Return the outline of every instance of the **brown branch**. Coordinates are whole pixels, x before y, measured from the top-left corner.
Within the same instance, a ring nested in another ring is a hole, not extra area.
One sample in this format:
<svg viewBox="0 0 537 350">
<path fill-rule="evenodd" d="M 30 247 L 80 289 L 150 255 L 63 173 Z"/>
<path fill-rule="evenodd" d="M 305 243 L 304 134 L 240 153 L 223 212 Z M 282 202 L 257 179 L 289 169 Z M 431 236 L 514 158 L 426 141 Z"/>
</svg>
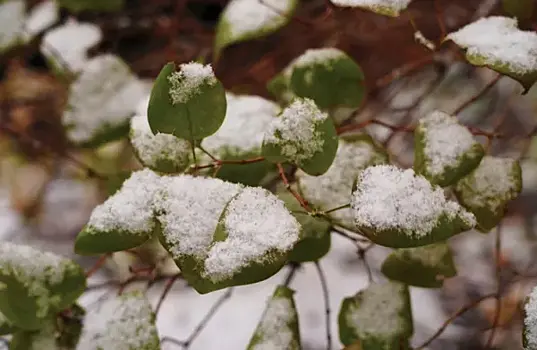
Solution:
<svg viewBox="0 0 537 350">
<path fill-rule="evenodd" d="M 436 18 L 437 20 L 441 35 L 440 36 L 440 43 L 446 36 L 447 32 L 445 23 L 443 17 L 443 10 L 440 5 L 440 1 L 438 0 L 434 0 L 434 5 Z"/>
<path fill-rule="evenodd" d="M 169 293 L 170 292 L 173 285 L 181 275 L 180 273 L 179 273 L 170 278 L 169 278 L 164 287 L 162 294 L 161 294 L 156 307 L 155 311 L 155 315 L 159 315 L 158 314 L 163 304 L 166 297 Z"/>
<path fill-rule="evenodd" d="M 191 165 L 190 170 L 195 172 L 196 171 L 204 169 L 209 169 L 213 168 L 217 169 L 222 167 L 223 165 L 227 164 L 231 164 L 242 165 L 260 162 L 264 161 L 265 159 L 264 157 L 260 156 L 261 157 L 250 158 L 252 159 L 230 160 L 222 160 L 214 158 L 212 163 L 207 164 L 203 165 Z"/>
<path fill-rule="evenodd" d="M 106 263 L 106 259 L 110 256 L 110 254 L 106 254 L 101 256 L 100 256 L 98 260 L 96 262 L 86 273 L 86 278 L 88 278 L 92 276 L 95 273 Z"/>
<path fill-rule="evenodd" d="M 331 331 L 331 319 L 330 314 L 331 316 L 330 302 L 328 286 L 324 272 L 319 262 L 320 261 L 315 261 L 315 265 L 319 278 L 323 294 L 324 305 L 325 309 L 325 318 L 326 340 L 326 349 L 329 350 L 331 349 L 332 340 Z"/>
<path fill-rule="evenodd" d="M 307 202 L 299 193 L 292 189 L 289 181 L 286 175 L 282 165 L 279 162 L 277 165 L 280 177 L 282 180 L 286 188 L 295 198 L 306 211 L 310 212 L 311 210 Z"/>
<path fill-rule="evenodd" d="M 455 115 L 459 114 L 465 109 L 487 93 L 490 89 L 494 87 L 496 83 L 500 80 L 502 76 L 501 74 L 497 74 L 496 77 L 486 84 L 483 88 L 470 98 L 466 101 L 461 104 L 452 114 Z"/>
</svg>

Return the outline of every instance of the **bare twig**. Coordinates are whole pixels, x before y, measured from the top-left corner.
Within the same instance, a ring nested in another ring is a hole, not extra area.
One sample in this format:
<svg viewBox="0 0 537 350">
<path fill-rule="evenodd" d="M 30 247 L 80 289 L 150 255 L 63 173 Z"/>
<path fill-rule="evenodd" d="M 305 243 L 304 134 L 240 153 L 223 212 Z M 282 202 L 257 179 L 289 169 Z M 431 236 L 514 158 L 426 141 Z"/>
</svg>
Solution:
<svg viewBox="0 0 537 350">
<path fill-rule="evenodd" d="M 500 318 L 501 314 L 501 295 L 502 291 L 501 268 L 501 233 L 502 225 L 501 221 L 496 230 L 495 247 L 495 257 L 496 275 L 497 289 L 495 295 L 496 301 L 496 305 L 494 317 L 490 335 L 489 336 L 484 349 L 491 349 L 493 342 Z"/>
<path fill-rule="evenodd" d="M 329 293 L 328 286 L 324 272 L 319 262 L 315 260 L 315 265 L 319 278 L 321 286 L 323 293 L 323 297 L 325 309 L 325 317 L 326 339 L 326 349 L 329 350 L 331 349 L 332 338 L 331 333 L 331 320 L 330 316 L 331 314 Z"/>
<path fill-rule="evenodd" d="M 279 163 L 277 165 L 279 172 L 279 174 L 286 188 L 295 198 L 305 210 L 309 212 L 311 210 L 307 202 L 301 195 L 291 188 L 290 182 L 289 181 L 286 175 L 282 165 Z"/>
<path fill-rule="evenodd" d="M 168 280 L 165 285 L 162 293 L 158 301 L 155 311 L 155 315 L 159 315 L 158 314 L 163 304 L 166 297 L 169 293 L 173 285 L 180 276 L 180 274 L 176 274 L 176 275 L 168 279 Z"/>
<path fill-rule="evenodd" d="M 496 83 L 500 80 L 502 76 L 501 74 L 497 74 L 496 77 L 489 82 L 479 91 L 474 95 L 460 105 L 453 113 L 453 115 L 455 115 L 459 114 L 465 109 L 487 93 L 490 89 L 494 87 Z"/>
<path fill-rule="evenodd" d="M 300 264 L 292 262 L 290 263 L 289 264 L 289 270 L 282 284 L 285 286 L 289 286 L 293 279 L 296 273 L 296 272 L 300 266 Z"/>
<path fill-rule="evenodd" d="M 90 277 L 96 272 L 106 263 L 106 259 L 110 256 L 109 254 L 105 254 L 105 255 L 100 256 L 98 260 L 96 262 L 86 273 L 86 278 L 88 278 Z"/>
</svg>

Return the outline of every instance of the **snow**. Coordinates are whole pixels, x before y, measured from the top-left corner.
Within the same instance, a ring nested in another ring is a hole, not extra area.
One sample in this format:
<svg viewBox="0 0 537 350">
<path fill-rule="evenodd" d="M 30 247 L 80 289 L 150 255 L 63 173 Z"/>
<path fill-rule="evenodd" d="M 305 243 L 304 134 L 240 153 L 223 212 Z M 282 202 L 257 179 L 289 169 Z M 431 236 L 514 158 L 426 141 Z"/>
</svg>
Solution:
<svg viewBox="0 0 537 350">
<path fill-rule="evenodd" d="M 422 45 L 433 52 L 436 48 L 436 46 L 434 42 L 426 38 L 421 31 L 415 31 L 414 33 L 414 37 L 415 41 Z"/>
<path fill-rule="evenodd" d="M 525 329 L 525 335 L 527 342 L 525 349 L 531 350 L 537 348 L 537 287 L 535 287 L 530 294 L 528 302 L 524 305 L 525 315 L 524 321 Z"/>
<path fill-rule="evenodd" d="M 154 323 L 154 315 L 149 302 L 145 296 L 139 292 L 135 292 L 107 300 L 98 310 L 90 309 L 85 316 L 82 334 L 76 350 L 91 350 L 108 349 L 121 350 L 144 349 L 159 349 L 158 333 Z"/>
<path fill-rule="evenodd" d="M 320 176 L 311 176 L 300 170 L 296 174 L 301 192 L 307 201 L 321 210 L 329 210 L 346 204 L 350 202 L 352 188 L 352 184 L 362 169 L 368 165 L 384 163 L 386 158 L 381 154 L 377 152 L 369 142 L 361 141 L 350 142 L 343 139 L 340 139 L 338 148 L 335 159 L 326 173 Z M 330 216 L 345 225 L 353 227 L 354 223 L 351 209 L 341 209 L 330 214 Z"/>
<path fill-rule="evenodd" d="M 260 341 L 256 343 L 252 350 L 267 350 L 290 349 L 293 341 L 293 332 L 289 327 L 289 323 L 296 322 L 297 315 L 292 302 L 289 298 L 283 297 L 274 297 L 269 301 L 260 323 L 255 333 L 260 336 Z"/>
<path fill-rule="evenodd" d="M 222 125 L 216 133 L 202 140 L 202 146 L 211 153 L 216 153 L 222 155 L 227 152 L 232 153 L 243 153 L 259 151 L 262 145 L 264 132 L 275 118 L 280 109 L 277 104 L 258 96 L 244 95 L 235 95 L 228 93 L 226 94 L 227 104 L 227 110 L 225 119 Z"/>
<path fill-rule="evenodd" d="M 168 78 L 171 85 L 169 93 L 172 100 L 173 104 L 185 103 L 193 96 L 199 93 L 202 86 L 206 85 L 211 86 L 217 83 L 217 80 L 210 64 L 206 65 L 194 62 L 180 64 L 180 70 L 171 74 Z"/>
<path fill-rule="evenodd" d="M 513 72 L 517 74 L 525 74 L 537 71 L 537 33 L 528 31 L 522 31 L 518 29 L 517 19 L 499 16 L 492 16 L 490 17 L 482 18 L 466 26 L 455 32 L 448 35 L 447 38 L 452 40 L 458 45 L 467 49 L 467 55 L 476 55 L 484 57 L 486 64 L 493 66 L 506 66 Z"/>
<path fill-rule="evenodd" d="M 152 207 L 154 196 L 161 185 L 161 177 L 149 169 L 145 169 L 135 172 L 124 182 L 120 190 L 110 197 L 102 204 L 96 207 L 93 211 L 87 225 L 89 229 L 88 232 L 108 232 L 118 230 L 127 232 L 133 234 L 146 234 L 152 231 L 155 225 Z"/>
<path fill-rule="evenodd" d="M 63 115 L 63 123 L 67 128 L 67 136 L 76 143 L 83 143 L 90 142 L 103 133 L 111 129 L 125 125 L 133 115 L 136 107 L 133 101 L 137 101 L 145 95 L 145 87 L 130 70 L 126 64 L 118 57 L 110 54 L 105 54 L 96 57 L 87 62 L 77 80 L 71 86 L 68 101 L 68 106 Z"/>
<path fill-rule="evenodd" d="M 440 111 L 434 111 L 419 121 L 418 128 L 423 132 L 424 138 L 424 151 L 426 159 L 426 166 L 427 172 L 435 176 L 441 175 L 448 170 L 457 166 L 460 159 L 465 153 L 470 152 L 477 143 L 470 131 L 465 127 L 459 124 L 456 118 Z"/>
<path fill-rule="evenodd" d="M 146 115 L 132 117 L 130 124 L 131 126 L 130 137 L 131 143 L 136 151 L 137 155 L 145 166 L 157 168 L 160 161 L 167 161 L 175 165 L 177 169 L 183 169 L 188 165 L 190 158 L 191 146 L 189 142 L 183 139 L 178 138 L 170 134 L 159 133 L 155 134 L 151 131 Z"/>
<path fill-rule="evenodd" d="M 0 52 L 9 48 L 20 40 L 21 32 L 23 28 L 23 22 L 25 18 L 25 2 L 22 0 L 8 0 L 0 4 Z"/>
<path fill-rule="evenodd" d="M 293 162 L 299 165 L 301 162 L 311 158 L 316 153 L 322 151 L 324 141 L 320 132 L 315 129 L 328 118 L 327 114 L 320 111 L 313 100 L 305 98 L 303 99 L 296 99 L 292 104 L 285 108 L 279 117 L 273 121 L 264 136 L 264 142 L 281 147 L 281 154 Z"/>
<path fill-rule="evenodd" d="M 224 214 L 223 222 L 225 231 L 228 235 L 224 241 L 214 243 L 211 247 L 205 263 L 206 272 L 209 278 L 215 282 L 229 278 L 241 271 L 241 269 L 254 263 L 270 263 L 274 254 L 282 255 L 291 250 L 299 238 L 301 228 L 299 223 L 286 208 L 283 202 L 266 189 L 250 187 L 246 187 L 229 203 Z"/>
<path fill-rule="evenodd" d="M 398 13 L 406 8 L 412 0 L 331 0 L 333 4 L 340 6 L 357 7 L 361 7 L 376 11 L 383 9 L 389 9 L 391 12 Z"/>
<path fill-rule="evenodd" d="M 325 64 L 338 59 L 347 57 L 343 51 L 335 48 L 321 48 L 319 49 L 308 49 L 301 55 L 293 61 L 292 66 L 294 68 L 300 68 L 305 67 L 316 64 Z"/>
<path fill-rule="evenodd" d="M 51 0 L 47 0 L 39 3 L 31 10 L 25 22 L 25 34 L 27 38 L 31 38 L 39 34 L 45 30 L 50 27 L 59 20 L 59 11 L 58 6 L 56 1 Z"/>
<path fill-rule="evenodd" d="M 259 31 L 266 28 L 276 28 L 285 24 L 288 20 L 287 15 L 295 8 L 296 0 L 232 0 L 226 7 L 222 15 L 225 22 L 228 23 L 228 29 L 232 38 L 236 38 L 248 35 Z"/>
<path fill-rule="evenodd" d="M 433 187 L 424 177 L 415 174 L 412 169 L 403 170 L 391 165 L 379 165 L 367 168 L 359 175 L 357 188 L 352 196 L 351 204 L 356 224 L 360 227 L 366 227 L 379 230 L 397 229 L 406 231 L 413 237 L 422 237 L 426 235 L 438 224 L 438 219 L 445 214 L 450 220 L 459 216 L 470 225 L 475 225 L 475 217 L 466 211 L 456 202 L 446 200 L 443 190 L 439 187 Z"/>
</svg>

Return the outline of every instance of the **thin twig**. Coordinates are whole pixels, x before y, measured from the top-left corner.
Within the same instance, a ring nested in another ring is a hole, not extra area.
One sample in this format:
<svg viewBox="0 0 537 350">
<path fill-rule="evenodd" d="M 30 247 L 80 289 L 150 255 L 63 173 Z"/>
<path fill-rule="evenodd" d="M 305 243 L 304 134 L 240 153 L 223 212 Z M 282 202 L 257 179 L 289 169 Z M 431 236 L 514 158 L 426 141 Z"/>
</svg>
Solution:
<svg viewBox="0 0 537 350">
<path fill-rule="evenodd" d="M 326 215 L 333 212 L 344 209 L 349 208 L 351 204 L 349 203 L 347 203 L 347 204 L 336 207 L 322 212 L 322 215 Z"/>
<path fill-rule="evenodd" d="M 362 262 L 366 271 L 368 277 L 368 281 L 370 284 L 374 282 L 373 273 L 366 256 L 367 252 L 374 244 L 370 242 L 370 245 L 365 248 L 358 247 L 358 254 L 359 258 Z"/>
<path fill-rule="evenodd" d="M 502 76 L 501 74 L 497 74 L 496 77 L 489 82 L 478 92 L 466 101 L 461 104 L 452 114 L 454 115 L 458 115 L 459 114 L 465 109 L 487 93 L 490 89 L 494 87 L 496 83 L 500 80 Z"/>
<path fill-rule="evenodd" d="M 282 165 L 279 162 L 277 165 L 279 172 L 279 174 L 286 188 L 295 198 L 305 210 L 309 212 L 311 210 L 306 200 L 298 193 L 292 189 L 288 179 L 286 175 Z"/>
<path fill-rule="evenodd" d="M 100 256 L 98 260 L 96 262 L 86 273 L 86 278 L 88 278 L 92 276 L 95 273 L 106 263 L 106 259 L 110 256 L 109 254 L 105 254 L 105 255 Z"/>
<path fill-rule="evenodd" d="M 496 307 L 492 327 L 491 332 L 485 345 L 485 349 L 491 349 L 501 315 L 501 295 L 502 291 L 501 268 L 501 233 L 502 223 L 500 222 L 496 229 L 495 250 L 496 279 L 497 284 L 497 288 L 495 296 L 496 300 Z"/>
<path fill-rule="evenodd" d="M 289 262 L 289 270 L 282 284 L 285 286 L 289 286 L 293 279 L 296 273 L 296 272 L 300 266 L 300 264 L 291 262 L 290 264 Z"/>
<path fill-rule="evenodd" d="M 162 294 L 161 294 L 156 307 L 155 311 L 155 315 L 159 315 L 158 314 L 163 304 L 166 297 L 169 293 L 170 292 L 173 285 L 177 280 L 180 276 L 180 274 L 176 274 L 176 275 L 170 278 L 166 283 L 163 290 Z"/>
<path fill-rule="evenodd" d="M 329 350 L 331 349 L 332 340 L 331 331 L 331 317 L 330 302 L 328 286 L 324 272 L 319 262 L 315 260 L 315 265 L 319 278 L 322 290 L 325 309 L 325 317 L 326 339 L 326 349 Z"/>
<path fill-rule="evenodd" d="M 440 30 L 441 33 L 440 38 L 440 43 L 445 37 L 447 32 L 445 23 L 443 17 L 443 11 L 440 5 L 440 1 L 438 0 L 434 0 L 434 5 L 436 17 Z"/>
</svg>

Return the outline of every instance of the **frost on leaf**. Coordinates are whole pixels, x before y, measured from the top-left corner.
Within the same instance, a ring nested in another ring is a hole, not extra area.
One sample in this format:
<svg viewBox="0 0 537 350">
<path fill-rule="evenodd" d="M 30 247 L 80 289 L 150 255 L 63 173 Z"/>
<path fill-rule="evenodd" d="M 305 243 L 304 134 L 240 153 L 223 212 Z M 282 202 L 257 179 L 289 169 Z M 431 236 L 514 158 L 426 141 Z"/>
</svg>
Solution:
<svg viewBox="0 0 537 350">
<path fill-rule="evenodd" d="M 309 99 L 297 98 L 291 105 L 284 109 L 280 115 L 271 123 L 264 136 L 263 145 L 263 155 L 271 162 L 289 162 L 296 165 L 310 175 L 320 175 L 326 172 L 332 163 L 338 149 L 338 140 L 334 125 L 326 113 L 321 112 L 313 101 Z"/>
<path fill-rule="evenodd" d="M 253 283 L 267 278 L 279 270 L 285 261 L 286 255 L 298 240 L 300 229 L 299 224 L 284 206 L 282 202 L 269 192 L 260 188 L 246 187 L 212 178 L 193 177 L 186 175 L 170 178 L 166 186 L 159 192 L 155 201 L 155 207 L 162 230 L 162 243 L 170 253 L 191 285 L 200 293 L 205 293 L 232 285 Z"/>
<path fill-rule="evenodd" d="M 294 291 L 285 286 L 277 286 L 276 290 L 268 302 L 265 310 L 249 344 L 246 350 L 272 350 L 274 349 L 297 350 L 301 349 L 299 327 L 298 316 L 293 297 Z"/>
<path fill-rule="evenodd" d="M 390 16 L 394 17 L 399 16 L 400 12 L 407 8 L 412 0 L 331 0 L 331 2 L 337 6 L 350 7 L 357 7 L 365 9 L 383 15 Z"/>
<path fill-rule="evenodd" d="M 350 203 L 353 183 L 361 171 L 368 166 L 386 163 L 388 159 L 387 155 L 379 146 L 375 144 L 372 138 L 366 134 L 358 134 L 360 135 L 345 136 L 340 139 L 336 156 L 333 163 L 325 174 L 318 176 L 311 176 L 299 170 L 296 175 L 301 193 L 307 201 L 318 209 L 325 211 Z M 335 211 L 329 214 L 331 219 L 336 223 L 348 228 L 354 228 L 354 218 L 350 208 Z"/>
<path fill-rule="evenodd" d="M 122 185 L 120 189 L 103 203 L 94 209 L 87 224 L 77 237 L 75 244 L 75 251 L 80 254 L 99 254 L 130 249 L 138 246 L 150 239 L 157 228 L 155 221 L 152 204 L 156 192 L 161 185 L 161 177 L 149 169 L 144 169 L 133 173 Z"/>
<path fill-rule="evenodd" d="M 78 145 L 87 146 L 95 146 L 118 138 L 127 134 L 129 129 L 129 119 L 133 116 L 135 108 L 133 102 L 143 97 L 145 93 L 145 87 L 118 56 L 107 54 L 96 57 L 87 62 L 80 75 L 73 83 L 70 88 L 67 107 L 64 113 L 62 122 L 66 128 L 69 139 Z"/>
<path fill-rule="evenodd" d="M 96 308 L 90 309 L 84 320 L 83 331 L 78 345 L 75 350 L 103 350 L 107 349 L 122 350 L 160 350 L 160 344 L 157 329 L 155 325 L 155 316 L 147 299 L 141 292 L 132 292 L 111 299 L 107 299 L 103 304 Z"/>
<path fill-rule="evenodd" d="M 152 89 L 147 112 L 150 126 L 153 133 L 159 132 L 173 135 L 190 141 L 202 139 L 215 133 L 223 122 L 226 112 L 226 101 L 224 88 L 215 76 L 211 66 L 198 63 L 192 62 L 180 64 L 177 72 L 173 63 L 165 65 L 156 79 Z"/>
<path fill-rule="evenodd" d="M 181 139 L 169 134 L 154 133 L 151 131 L 146 115 L 132 117 L 130 124 L 130 140 L 137 157 L 143 165 L 157 171 L 168 173 L 177 173 L 183 171 L 190 163 L 190 159 L 192 147 L 189 141 Z"/>
<path fill-rule="evenodd" d="M 415 154 L 414 169 L 417 173 L 422 175 L 432 183 L 443 187 L 451 185 L 476 168 L 484 155 L 484 150 L 481 144 L 475 140 L 472 134 L 466 127 L 459 124 L 456 118 L 439 111 L 435 111 L 420 120 L 416 130 L 415 145 Z"/>
<path fill-rule="evenodd" d="M 214 56 L 217 59 L 224 48 L 232 44 L 265 36 L 271 34 L 287 24 L 292 17 L 299 0 L 231 0 L 222 13 L 216 31 Z"/>
<path fill-rule="evenodd" d="M 396 249 L 384 262 L 381 269 L 383 274 L 392 280 L 418 287 L 433 288 L 439 288 L 443 286 L 443 281 L 447 278 L 455 276 L 456 272 L 451 251 L 447 243 L 438 243 L 421 247 Z"/>
<path fill-rule="evenodd" d="M 204 148 L 219 159 L 224 160 L 236 160 L 251 159 L 260 156 L 264 133 L 279 112 L 279 106 L 273 102 L 257 96 L 249 95 L 235 95 L 227 92 L 227 110 L 225 120 L 216 133 L 204 139 L 201 144 Z M 231 182 L 239 182 L 246 185 L 257 185 L 267 173 L 271 167 L 267 161 L 248 164 L 224 164 L 218 172 L 218 177 Z M 206 155 L 202 154 L 202 164 L 212 160 Z"/>
<path fill-rule="evenodd" d="M 474 214 L 477 220 L 477 228 L 484 232 L 488 232 L 500 222 L 505 212 L 507 204 L 518 196 L 522 187 L 522 177 L 520 165 L 518 161 L 513 159 L 485 156 L 478 167 L 471 173 L 459 181 L 454 188 L 457 197 L 462 205 Z"/>
<path fill-rule="evenodd" d="M 25 2 L 22 0 L 8 0 L 0 3 L 0 52 L 4 52 L 17 45 L 22 40 L 21 36 L 24 24 L 25 14 Z"/>
<path fill-rule="evenodd" d="M 0 291 L 0 310 L 8 321 L 20 329 L 31 330 L 40 328 L 47 317 L 71 305 L 83 292 L 86 286 L 84 272 L 80 266 L 68 259 L 48 252 L 43 252 L 28 246 L 4 242 L 0 242 L 0 281 L 3 287 Z"/>
<path fill-rule="evenodd" d="M 409 291 L 406 285 L 396 282 L 373 283 L 366 289 L 349 298 L 343 300 L 338 317 L 340 341 L 345 345 L 350 345 L 359 340 L 363 350 L 392 349 L 406 349 L 408 345 L 408 340 L 412 335 L 413 331 L 412 316 Z"/>
<path fill-rule="evenodd" d="M 433 185 L 420 175 L 416 175 L 412 169 L 403 170 L 391 165 L 379 165 L 366 168 L 358 177 L 356 189 L 352 195 L 351 206 L 357 227 L 367 234 L 368 238 L 381 245 L 396 248 L 417 247 L 441 241 L 475 226 L 475 218 L 473 214 L 469 213 L 457 203 L 446 199 L 441 188 Z"/>
<path fill-rule="evenodd" d="M 447 36 L 446 39 L 451 40 L 466 51 L 466 58 L 472 64 L 478 66 L 486 66 L 519 81 L 527 92 L 537 78 L 537 33 L 530 31 L 523 31 L 518 29 L 517 20 L 512 18 L 497 16 L 486 17 L 482 18 Z"/>
</svg>

